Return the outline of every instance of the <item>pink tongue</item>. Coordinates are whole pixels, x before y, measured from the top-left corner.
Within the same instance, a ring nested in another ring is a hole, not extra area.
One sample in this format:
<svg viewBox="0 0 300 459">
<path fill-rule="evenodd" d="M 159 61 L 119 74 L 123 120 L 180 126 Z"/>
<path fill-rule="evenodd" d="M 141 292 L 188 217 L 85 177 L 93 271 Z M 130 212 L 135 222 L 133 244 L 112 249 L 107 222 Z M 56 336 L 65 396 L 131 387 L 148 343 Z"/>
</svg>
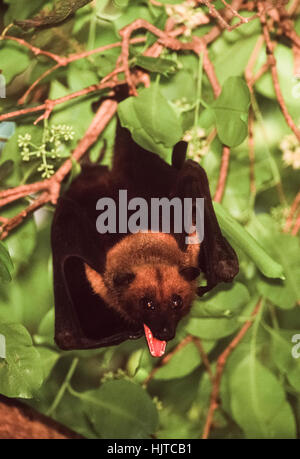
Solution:
<svg viewBox="0 0 300 459">
<path fill-rule="evenodd" d="M 150 329 L 144 324 L 145 335 L 146 337 L 149 349 L 150 352 L 153 357 L 161 357 L 165 352 L 166 345 L 166 341 L 162 341 L 155 338 L 152 333 Z"/>
</svg>

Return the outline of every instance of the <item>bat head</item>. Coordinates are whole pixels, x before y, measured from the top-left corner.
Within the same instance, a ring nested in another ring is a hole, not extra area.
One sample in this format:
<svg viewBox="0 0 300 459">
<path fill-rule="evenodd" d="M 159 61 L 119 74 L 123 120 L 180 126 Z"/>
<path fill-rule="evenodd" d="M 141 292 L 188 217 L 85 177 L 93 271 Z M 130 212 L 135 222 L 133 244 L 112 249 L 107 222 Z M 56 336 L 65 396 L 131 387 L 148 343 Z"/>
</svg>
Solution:
<svg viewBox="0 0 300 459">
<path fill-rule="evenodd" d="M 197 284 L 196 279 L 201 271 L 195 267 L 185 267 L 181 269 L 177 266 L 159 263 L 161 264 L 146 264 L 139 267 L 130 272 L 115 274 L 113 292 L 117 292 L 115 306 L 120 308 L 125 316 L 129 321 L 135 320 L 137 325 L 142 326 L 146 326 L 151 332 L 153 338 L 160 341 L 168 341 L 173 339 L 175 335 L 178 323 L 189 311 L 193 300 L 196 294 Z"/>
</svg>

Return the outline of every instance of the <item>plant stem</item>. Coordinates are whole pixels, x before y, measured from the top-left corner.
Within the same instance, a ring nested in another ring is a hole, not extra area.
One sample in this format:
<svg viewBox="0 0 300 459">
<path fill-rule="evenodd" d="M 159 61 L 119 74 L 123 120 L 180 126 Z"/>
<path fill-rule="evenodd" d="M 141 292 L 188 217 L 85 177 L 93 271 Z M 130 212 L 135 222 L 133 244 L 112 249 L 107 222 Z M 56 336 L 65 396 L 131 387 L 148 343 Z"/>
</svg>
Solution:
<svg viewBox="0 0 300 459">
<path fill-rule="evenodd" d="M 201 103 L 202 91 L 202 87 L 203 67 L 203 53 L 202 51 L 199 55 L 198 70 L 197 86 L 196 101 L 195 113 L 194 122 L 194 126 L 195 128 L 198 124 L 199 115 L 199 111 Z"/>
<path fill-rule="evenodd" d="M 266 151 L 273 177 L 274 183 L 277 187 L 278 192 L 280 200 L 282 204 L 286 204 L 286 200 L 284 195 L 283 190 L 281 179 L 278 167 L 274 158 L 268 146 L 267 136 L 264 125 L 263 117 L 261 112 L 256 98 L 252 92 L 251 97 L 251 102 L 254 113 L 257 120 L 259 124 L 263 135 L 266 141 L 265 143 L 266 147 L 265 149 Z"/>
<path fill-rule="evenodd" d="M 50 416 L 52 415 L 62 399 L 74 373 L 76 369 L 79 360 L 76 356 L 72 361 L 71 365 L 65 379 L 58 392 L 52 404 L 48 410 L 46 415 Z"/>
</svg>

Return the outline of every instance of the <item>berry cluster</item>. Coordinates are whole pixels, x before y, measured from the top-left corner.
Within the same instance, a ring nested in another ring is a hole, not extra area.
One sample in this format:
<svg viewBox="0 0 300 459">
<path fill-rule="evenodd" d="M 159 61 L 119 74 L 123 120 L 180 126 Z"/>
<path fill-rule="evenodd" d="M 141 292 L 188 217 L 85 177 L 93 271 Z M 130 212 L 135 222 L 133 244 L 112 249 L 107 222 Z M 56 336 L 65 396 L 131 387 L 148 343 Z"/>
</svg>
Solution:
<svg viewBox="0 0 300 459">
<path fill-rule="evenodd" d="M 21 150 L 21 156 L 23 161 L 27 162 L 33 159 L 41 159 L 41 164 L 37 167 L 37 171 L 41 172 L 42 178 L 50 178 L 54 173 L 54 164 L 48 162 L 62 157 L 63 144 L 73 139 L 75 134 L 72 127 L 64 124 L 62 125 L 55 125 L 50 128 L 46 127 L 43 134 L 43 139 L 41 145 L 36 145 L 33 143 L 31 134 L 27 133 L 18 136 L 18 145 Z"/>
<path fill-rule="evenodd" d="M 199 25 L 208 23 L 208 18 L 203 12 L 201 8 L 197 7 L 197 2 L 194 0 L 188 0 L 184 2 L 179 4 L 168 4 L 166 7 L 166 11 L 169 17 L 173 17 L 172 18 L 176 24 L 182 24 L 186 26 L 186 29 L 184 33 L 185 36 L 190 36 L 194 28 Z"/>
<path fill-rule="evenodd" d="M 193 128 L 185 132 L 183 139 L 184 140 L 189 143 L 188 150 L 188 157 L 199 163 L 203 157 L 207 154 L 208 150 L 208 145 L 205 130 L 199 127 L 195 126 Z"/>
<path fill-rule="evenodd" d="M 283 160 L 286 165 L 291 166 L 295 169 L 300 169 L 300 144 L 298 140 L 294 134 L 289 134 L 284 137 L 280 144 L 280 149 L 282 150 L 283 154 Z"/>
</svg>

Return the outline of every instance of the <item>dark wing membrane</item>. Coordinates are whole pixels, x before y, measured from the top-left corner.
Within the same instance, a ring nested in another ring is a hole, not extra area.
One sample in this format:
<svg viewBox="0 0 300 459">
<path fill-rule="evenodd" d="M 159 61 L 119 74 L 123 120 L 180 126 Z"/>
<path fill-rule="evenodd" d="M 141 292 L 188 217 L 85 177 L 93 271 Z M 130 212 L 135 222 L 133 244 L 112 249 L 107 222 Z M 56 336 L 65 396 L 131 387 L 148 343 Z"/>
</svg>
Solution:
<svg viewBox="0 0 300 459">
<path fill-rule="evenodd" d="M 83 193 L 86 183 L 86 176 L 84 172 L 74 183 L 73 189 L 66 193 L 66 197 L 60 198 L 55 214 L 52 226 L 52 244 L 55 306 L 55 339 L 59 347 L 63 349 L 84 349 L 117 344 L 129 338 L 136 338 L 142 335 L 142 330 L 132 330 L 128 324 L 98 296 L 94 294 L 85 276 L 84 263 L 88 264 L 100 273 L 104 269 L 106 248 L 106 238 L 97 234 L 95 220 L 87 209 L 91 204 L 87 204 L 87 208 L 83 205 L 84 201 Z M 80 198 L 76 199 L 78 189 L 81 190 Z M 95 209 L 94 203 L 91 208 Z"/>
<path fill-rule="evenodd" d="M 198 294 L 201 296 L 206 292 L 210 290 L 220 282 L 231 282 L 239 270 L 239 265 L 237 256 L 234 250 L 222 234 L 213 207 L 208 181 L 205 170 L 195 162 L 191 160 L 187 160 L 179 173 L 175 191 L 171 194 L 183 197 L 190 197 L 192 198 L 201 197 L 205 199 L 204 208 L 204 239 L 201 244 L 199 259 L 199 267 L 205 274 L 207 282 L 206 286 L 198 288 Z"/>
</svg>

